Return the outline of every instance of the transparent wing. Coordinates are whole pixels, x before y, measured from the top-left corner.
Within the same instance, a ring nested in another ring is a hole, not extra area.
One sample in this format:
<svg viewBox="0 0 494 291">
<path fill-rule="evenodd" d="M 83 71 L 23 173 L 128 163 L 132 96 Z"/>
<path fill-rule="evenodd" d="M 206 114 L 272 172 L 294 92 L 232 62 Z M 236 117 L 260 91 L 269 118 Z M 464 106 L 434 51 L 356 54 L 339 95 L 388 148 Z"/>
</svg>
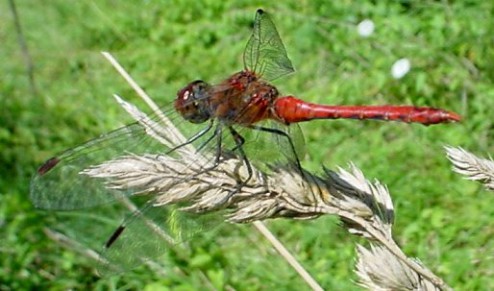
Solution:
<svg viewBox="0 0 494 291">
<path fill-rule="evenodd" d="M 185 243 L 206 233 L 210 235 L 222 225 L 222 218 L 218 213 L 210 214 L 197 214 L 184 212 L 175 205 L 164 207 L 153 207 L 146 211 L 145 217 L 138 216 L 136 220 L 128 224 L 118 239 L 110 246 L 103 247 L 102 255 L 105 261 L 100 262 L 99 269 L 100 273 L 104 275 L 131 269 L 146 262 L 158 262 L 163 263 L 158 260 L 164 256 L 180 257 Z"/>
<path fill-rule="evenodd" d="M 89 177 L 81 174 L 84 169 L 94 166 L 117 157 L 127 152 L 132 152 L 138 154 L 146 151 L 161 150 L 167 151 L 164 147 L 155 143 L 153 139 L 145 134 L 145 130 L 140 124 L 135 123 L 101 136 L 95 139 L 64 152 L 57 156 L 50 159 L 41 166 L 32 179 L 30 193 L 31 200 L 37 208 L 61 210 L 69 210 L 95 206 L 114 200 L 119 191 L 106 188 L 104 183 L 100 183 Z M 131 195 L 130 190 L 124 194 Z"/>
<path fill-rule="evenodd" d="M 58 161 L 54 166 L 49 162 L 34 178 L 32 191 L 40 191 L 42 195 L 32 192 L 32 199 L 50 209 L 75 209 L 71 211 L 65 211 L 53 213 L 58 217 L 55 228 L 86 247 L 97 251 L 101 258 L 97 265 L 100 273 L 106 275 L 131 269 L 147 262 L 167 262 L 173 264 L 173 258 L 179 257 L 183 243 L 204 234 L 208 234 L 222 224 L 224 211 L 198 214 L 185 212 L 180 209 L 184 204 L 175 204 L 156 207 L 158 195 L 171 194 L 154 186 L 152 179 L 138 186 L 135 181 L 124 187 L 115 187 L 114 181 L 97 175 L 87 176 L 81 174 L 87 168 L 92 169 L 99 164 L 105 164 L 109 159 L 118 164 L 125 166 L 127 156 L 153 157 L 150 153 L 166 151 L 168 148 L 151 137 L 140 124 L 133 124 L 103 136 L 66 152 L 57 157 Z M 301 134 L 296 127 L 294 133 L 292 128 L 273 122 L 266 122 L 263 126 L 286 132 L 287 136 L 238 126 L 238 132 L 246 139 L 243 147 L 250 163 L 254 166 L 264 167 L 289 160 L 293 161 L 295 155 L 287 139 L 288 134 L 294 142 L 297 152 L 302 147 Z M 157 181 L 168 185 L 168 189 L 178 188 L 180 184 L 189 185 L 189 181 L 185 179 L 177 180 L 170 176 L 170 181 Z M 223 138 L 223 155 L 237 145 L 228 141 L 229 135 L 226 129 Z M 157 159 L 165 160 L 176 154 L 173 150 L 167 154 L 155 155 Z M 114 179 L 124 179 L 119 176 L 127 172 L 116 166 Z M 211 152 L 217 148 L 214 142 L 204 147 L 204 151 Z M 154 176 L 145 167 L 137 166 L 145 175 Z M 143 191 L 142 187 L 149 187 L 157 192 Z M 191 164 L 197 171 L 201 168 Z M 111 169 L 111 165 L 106 166 Z"/>
<path fill-rule="evenodd" d="M 282 124 L 274 121 L 265 121 L 257 124 L 251 128 L 242 129 L 238 132 L 245 138 L 246 142 L 243 147 L 249 160 L 257 167 L 265 171 L 269 169 L 269 165 L 278 164 L 298 164 L 305 155 L 305 149 L 304 138 L 300 127 L 296 124 L 292 124 L 288 126 Z"/>
<path fill-rule="evenodd" d="M 184 244 L 193 238 L 202 239 L 209 237 L 222 225 L 222 217 L 218 214 L 195 214 L 181 211 L 177 205 L 169 205 L 165 207 L 149 207 L 148 197 L 133 197 L 127 200 L 123 199 L 120 203 L 102 205 L 92 208 L 90 212 L 78 210 L 72 211 L 64 211 L 55 213 L 56 223 L 49 226 L 54 230 L 63 233 L 84 248 L 94 250 L 99 258 L 94 262 L 100 274 L 105 276 L 129 270 L 149 262 L 163 267 L 167 270 L 172 270 L 171 266 L 179 259 L 187 259 L 187 248 Z M 113 237 L 114 231 L 122 229 L 117 238 Z M 110 238 L 115 239 L 111 245 L 106 245 Z"/>
<path fill-rule="evenodd" d="M 234 149 L 237 145 L 227 130 L 216 131 L 216 124 L 205 124 L 195 125 L 183 120 L 178 114 L 168 112 L 166 115 L 190 143 L 178 149 L 165 130 L 169 127 L 157 115 L 116 130 L 64 152 L 49 160 L 38 169 L 31 182 L 30 197 L 33 203 L 39 208 L 54 210 L 72 210 L 51 213 L 57 217 L 55 228 L 85 246 L 95 250 L 100 250 L 101 262 L 99 270 L 103 273 L 126 270 L 161 256 L 178 247 L 184 241 L 217 227 L 223 219 L 222 213 L 208 214 L 194 214 L 181 211 L 179 205 L 154 206 L 164 202 L 156 200 L 159 195 L 167 197 L 175 189 L 189 185 L 189 178 L 177 178 L 173 176 L 173 165 L 167 166 L 167 162 L 180 161 L 182 173 L 188 170 L 192 172 L 203 172 L 213 166 L 217 155 L 228 156 L 229 149 Z M 155 172 L 153 163 L 138 163 L 146 159 L 160 161 Z M 200 150 L 200 154 L 184 150 L 188 145 Z M 221 148 L 217 147 L 218 135 L 221 135 Z M 96 171 L 102 167 L 106 169 L 100 173 Z M 115 179 L 120 183 L 116 186 Z M 206 157 L 202 159 L 195 156 Z"/>
<path fill-rule="evenodd" d="M 265 79 L 268 80 L 273 80 L 294 71 L 294 69 L 290 60 L 287 55 L 285 48 L 274 24 L 269 14 L 259 8 L 256 14 L 253 32 L 246 46 L 244 53 L 244 63 L 247 69 L 257 73 Z"/>
<path fill-rule="evenodd" d="M 212 124 L 192 124 L 183 120 L 177 113 L 168 113 L 169 120 L 177 126 L 187 139 L 204 133 L 189 146 L 201 146 L 207 159 L 201 160 L 183 155 L 183 148 L 175 149 L 177 143 L 171 140 L 170 136 L 163 132 L 168 126 L 159 117 L 155 116 L 147 120 L 134 123 L 103 135 L 90 141 L 68 150 L 50 159 L 39 168 L 31 180 L 30 198 L 36 207 L 44 209 L 67 210 L 91 207 L 113 201 L 121 195 L 128 196 L 133 194 L 136 190 L 129 181 L 129 188 L 115 189 L 107 186 L 107 180 L 94 178 L 84 174 L 84 170 L 125 155 L 166 155 L 187 160 L 190 165 L 207 167 L 213 161 L 211 155 L 215 155 L 214 139 L 210 138 L 214 130 L 206 131 Z M 209 140 L 209 144 L 202 145 Z"/>
<path fill-rule="evenodd" d="M 49 160 L 38 169 L 31 182 L 30 197 L 33 203 L 39 208 L 54 210 L 72 210 L 50 213 L 58 217 L 54 228 L 87 247 L 100 252 L 101 259 L 99 271 L 103 273 L 126 270 L 163 255 L 176 248 L 183 242 L 198 234 L 217 227 L 223 219 L 219 212 L 212 215 L 187 213 L 179 210 L 180 205 L 165 205 L 155 208 L 157 196 L 169 194 L 169 190 L 178 185 L 188 185 L 189 178 L 175 178 L 172 174 L 172 164 L 168 167 L 167 162 L 179 161 L 183 171 L 189 169 L 191 173 L 204 171 L 214 164 L 217 149 L 213 124 L 195 125 L 185 121 L 177 114 L 166 114 L 187 139 L 201 135 L 185 146 L 177 148 L 166 131 L 167 125 L 157 116 L 142 120 L 111 132 L 67 151 Z M 138 162 L 146 158 L 151 161 L 161 159 L 163 169 L 153 168 L 155 164 Z M 233 147 L 231 139 L 224 135 L 222 139 L 225 147 Z M 200 154 L 185 149 L 188 145 L 201 149 Z M 117 187 L 114 180 L 121 182 Z M 103 166 L 104 171 L 96 173 Z"/>
<path fill-rule="evenodd" d="M 186 183 L 187 179 L 177 179 L 171 175 L 164 177 L 154 177 L 148 168 L 142 167 L 133 160 L 132 165 L 125 165 L 126 157 L 163 157 L 179 159 L 198 172 L 209 169 L 224 156 L 228 158 L 231 150 L 245 149 L 247 160 L 261 166 L 286 160 L 294 161 L 298 147 L 285 127 L 271 123 L 270 128 L 282 127 L 274 132 L 248 129 L 244 127 L 222 124 L 218 122 L 198 125 L 183 121 L 177 113 L 167 112 L 167 116 L 188 141 L 183 147 L 171 138 L 167 132 L 168 124 L 157 116 L 141 119 L 137 122 L 116 130 L 64 152 L 49 160 L 38 169 L 31 182 L 30 197 L 36 207 L 54 210 L 73 210 L 53 213 L 58 217 L 56 228 L 89 248 L 101 251 L 100 272 L 105 273 L 126 270 L 167 253 L 198 234 L 216 227 L 222 219 L 221 213 L 209 214 L 195 214 L 183 212 L 178 204 L 155 207 L 158 202 L 155 194 L 166 195 L 171 186 Z M 293 71 L 293 68 L 273 22 L 267 14 L 259 10 L 256 16 L 254 31 L 248 43 L 244 54 L 246 67 L 271 80 Z M 124 183 L 116 186 L 111 178 L 87 174 L 110 161 L 117 161 L 114 168 L 108 165 L 106 174 L 125 176 Z M 245 144 L 239 147 L 238 139 L 233 138 L 228 130 L 221 130 L 228 126 L 235 127 L 245 140 Z M 202 155 L 191 155 L 183 149 L 189 146 L 200 150 Z M 159 184 L 164 184 L 167 191 L 162 191 Z"/>
</svg>

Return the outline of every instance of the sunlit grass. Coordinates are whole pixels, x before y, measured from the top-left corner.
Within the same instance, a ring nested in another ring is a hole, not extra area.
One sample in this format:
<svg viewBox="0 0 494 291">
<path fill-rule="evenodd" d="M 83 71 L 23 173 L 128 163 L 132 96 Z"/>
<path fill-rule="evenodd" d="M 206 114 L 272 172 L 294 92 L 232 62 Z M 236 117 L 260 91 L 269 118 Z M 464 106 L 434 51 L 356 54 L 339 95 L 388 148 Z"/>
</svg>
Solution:
<svg viewBox="0 0 494 291">
<path fill-rule="evenodd" d="M 135 95 L 98 53 L 103 50 L 110 50 L 159 104 L 168 104 L 182 86 L 195 79 L 217 82 L 243 67 L 242 54 L 257 5 L 240 2 L 198 1 L 186 4 L 152 1 L 132 2 L 116 5 L 111 1 L 30 3 L 18 1 L 18 11 L 33 62 L 38 95 L 31 93 L 8 5 L 4 1 L 0 9 L 4 24 L 0 28 L 2 44 L 0 67 L 4 73 L 0 85 L 0 192 L 0 288 L 25 289 L 41 286 L 62 289 L 112 288 L 141 289 L 166 285 L 186 289 L 197 289 L 209 280 L 218 290 L 230 286 L 242 290 L 273 286 L 277 289 L 299 289 L 305 286 L 260 237 L 246 227 L 222 232 L 217 239 L 197 243 L 190 262 L 179 262 L 188 275 L 175 277 L 158 276 L 145 269 L 98 281 L 88 260 L 62 249 L 44 236 L 41 228 L 51 220 L 35 211 L 27 199 L 29 179 L 36 166 L 59 151 L 72 146 L 131 121 L 110 96 L 114 93 L 137 101 Z M 491 277 L 494 266 L 492 235 L 493 198 L 478 186 L 465 181 L 451 171 L 442 149 L 444 144 L 459 145 L 477 152 L 493 152 L 492 111 L 494 107 L 492 27 L 492 3 L 487 1 L 469 4 L 437 2 L 379 4 L 359 3 L 294 2 L 263 7 L 271 12 L 297 73 L 275 82 L 281 92 L 298 96 L 306 100 L 334 104 L 411 104 L 440 107 L 456 111 L 464 116 L 464 123 L 429 127 L 373 121 L 317 121 L 303 125 L 308 153 L 303 164 L 314 171 L 324 166 L 333 168 L 353 160 L 370 178 L 375 177 L 387 185 L 394 197 L 397 214 L 396 238 L 408 255 L 418 257 L 450 285 L 459 289 L 493 288 Z M 277 220 L 268 223 L 323 286 L 330 290 L 353 288 L 354 245 L 355 241 L 329 217 L 309 222 Z M 398 81 L 390 73 L 392 64 L 400 58 L 409 58 L 412 66 L 409 73 Z M 375 25 L 374 33 L 365 39 L 358 34 L 357 24 L 364 19 L 371 19 Z"/>
</svg>

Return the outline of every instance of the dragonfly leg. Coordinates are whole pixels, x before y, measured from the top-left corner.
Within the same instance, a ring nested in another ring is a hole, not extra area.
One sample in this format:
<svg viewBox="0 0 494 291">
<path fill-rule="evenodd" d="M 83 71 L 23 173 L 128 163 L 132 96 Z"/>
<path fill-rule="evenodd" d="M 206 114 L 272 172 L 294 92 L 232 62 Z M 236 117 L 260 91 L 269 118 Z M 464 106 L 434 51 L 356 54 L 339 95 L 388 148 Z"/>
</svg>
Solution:
<svg viewBox="0 0 494 291">
<path fill-rule="evenodd" d="M 220 123 L 216 127 L 213 134 L 209 137 L 196 148 L 196 152 L 199 152 L 205 147 L 216 137 L 217 141 L 215 159 L 213 165 L 205 168 L 201 171 L 195 174 L 194 177 L 205 173 L 216 168 L 220 164 L 222 149 L 222 127 Z M 175 147 L 166 153 L 168 154 L 177 149 L 182 147 L 195 141 L 210 131 L 214 124 L 214 120 L 211 120 L 210 124 L 205 128 L 200 131 L 193 136 L 184 143 Z"/>
<path fill-rule="evenodd" d="M 273 128 L 264 127 L 256 125 L 251 125 L 250 128 L 261 131 L 272 133 L 284 138 L 288 141 L 294 158 L 294 162 L 297 169 L 302 177 L 307 181 L 311 181 L 312 179 L 310 175 L 306 175 L 303 170 L 301 165 L 300 160 L 296 151 L 295 146 L 292 139 L 289 134 L 282 130 L 277 129 Z M 321 195 L 319 188 L 320 187 L 310 187 L 310 191 L 313 197 L 314 201 L 316 200 L 316 197 L 320 197 Z"/>
<path fill-rule="evenodd" d="M 285 138 L 289 142 L 290 148 L 293 154 L 293 156 L 295 160 L 294 161 L 299 171 L 302 173 L 302 169 L 300 161 L 293 142 L 291 137 L 290 136 L 290 135 L 283 131 L 278 129 L 259 126 L 255 125 L 252 125 L 248 127 L 259 131 L 260 131 L 272 133 Z"/>
<path fill-rule="evenodd" d="M 243 146 L 246 140 L 231 126 L 227 126 L 233 138 L 235 145 L 230 151 L 231 152 L 237 151 L 244 162 L 247 168 L 248 176 L 245 180 L 238 182 L 234 190 L 228 193 L 224 199 L 224 202 L 228 201 L 234 194 L 239 192 L 244 185 L 252 178 L 253 172 L 252 167 L 243 149 Z M 212 135 L 203 143 L 199 146 L 197 150 L 199 151 L 212 141 L 216 136 L 216 151 L 215 158 L 214 162 L 212 166 L 208 167 L 193 176 L 198 176 L 216 168 L 221 162 L 221 158 L 224 152 L 222 140 L 222 125 L 223 124 L 219 123 L 216 128 L 213 135 Z M 209 127 L 200 132 L 203 134 L 211 128 Z M 195 138 L 196 136 L 192 137 Z"/>
<path fill-rule="evenodd" d="M 196 151 L 199 152 L 208 144 L 213 140 L 213 138 L 217 136 L 219 132 L 217 131 L 219 130 L 215 130 L 213 134 L 214 135 L 212 135 L 205 141 L 200 145 L 197 147 Z"/>
<path fill-rule="evenodd" d="M 251 178 L 253 173 L 251 165 L 243 149 L 243 145 L 245 142 L 245 140 L 234 128 L 230 126 L 229 129 L 230 133 L 231 133 L 236 144 L 236 146 L 232 149 L 232 153 L 234 151 L 238 151 L 246 166 L 247 167 L 248 175 L 247 179 L 238 184 L 242 186 L 246 184 Z"/>
<path fill-rule="evenodd" d="M 211 130 L 212 126 L 213 128 L 214 121 L 212 118 L 211 121 L 208 126 L 200 131 L 190 138 L 185 142 L 177 146 L 176 146 L 165 153 L 167 155 L 176 150 L 192 143 L 204 135 Z M 208 143 L 214 136 L 214 135 L 210 138 L 198 148 L 198 151 Z"/>
<path fill-rule="evenodd" d="M 222 152 L 222 127 L 220 122 L 215 129 L 214 133 L 205 141 L 200 145 L 198 146 L 197 151 L 198 152 L 201 150 L 208 144 L 216 137 L 217 140 L 216 149 L 215 159 L 213 165 L 209 167 L 204 168 L 203 170 L 195 174 L 194 176 L 198 176 L 212 170 L 216 168 L 220 163 Z"/>
<path fill-rule="evenodd" d="M 245 140 L 233 127 L 229 126 L 228 128 L 235 142 L 235 147 L 230 151 L 238 151 L 241 157 L 247 168 L 248 173 L 248 177 L 244 180 L 238 181 L 236 186 L 234 190 L 232 190 L 223 198 L 222 203 L 228 202 L 233 195 L 241 191 L 242 187 L 246 185 L 248 181 L 252 178 L 253 172 L 251 164 L 248 159 L 243 149 L 243 147 Z"/>
</svg>

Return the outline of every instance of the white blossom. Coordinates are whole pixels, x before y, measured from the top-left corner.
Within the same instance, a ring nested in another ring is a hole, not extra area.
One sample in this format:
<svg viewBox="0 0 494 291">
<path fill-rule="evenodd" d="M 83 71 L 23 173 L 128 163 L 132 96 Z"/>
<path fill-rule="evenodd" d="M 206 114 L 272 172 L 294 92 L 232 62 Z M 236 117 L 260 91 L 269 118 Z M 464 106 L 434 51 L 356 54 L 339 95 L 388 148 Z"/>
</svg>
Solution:
<svg viewBox="0 0 494 291">
<path fill-rule="evenodd" d="M 406 58 L 402 58 L 398 60 L 392 65 L 391 72 L 392 76 L 396 79 L 400 79 L 406 75 L 410 70 L 411 66 L 410 60 Z"/>
<path fill-rule="evenodd" d="M 375 26 L 373 21 L 369 19 L 365 19 L 359 23 L 357 27 L 359 35 L 363 37 L 369 37 L 374 32 Z"/>
</svg>

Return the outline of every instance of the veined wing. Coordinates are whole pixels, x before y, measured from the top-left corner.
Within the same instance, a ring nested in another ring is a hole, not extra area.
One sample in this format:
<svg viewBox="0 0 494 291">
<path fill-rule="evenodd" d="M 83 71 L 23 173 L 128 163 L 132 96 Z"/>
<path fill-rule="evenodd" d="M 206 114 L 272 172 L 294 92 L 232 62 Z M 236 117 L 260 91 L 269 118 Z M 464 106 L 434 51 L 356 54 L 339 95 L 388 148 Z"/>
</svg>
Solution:
<svg viewBox="0 0 494 291">
<path fill-rule="evenodd" d="M 50 226 L 52 230 L 62 233 L 85 248 L 95 250 L 100 259 L 94 262 L 99 273 L 104 276 L 130 270 L 148 262 L 163 266 L 170 272 L 177 259 L 182 260 L 187 259 L 187 243 L 192 239 L 209 239 L 222 225 L 223 218 L 220 213 L 208 214 L 200 214 L 188 213 L 181 210 L 178 205 L 169 205 L 165 207 L 152 207 L 148 197 L 132 197 L 132 199 L 124 200 L 119 203 L 106 204 L 83 210 L 53 212 L 56 218 Z"/>
<path fill-rule="evenodd" d="M 51 213 L 59 217 L 53 227 L 87 247 L 96 250 L 104 249 L 100 252 L 101 259 L 100 270 L 103 273 L 126 270 L 162 255 L 198 233 L 217 226 L 222 218 L 220 214 L 210 215 L 187 213 L 180 210 L 180 205 L 155 206 L 166 203 L 157 200 L 158 195 L 166 195 L 179 186 L 186 187 L 190 184 L 189 178 L 174 178 L 172 162 L 179 161 L 183 171 L 188 169 L 191 173 L 203 171 L 212 165 L 213 158 L 209 159 L 216 148 L 210 140 L 211 134 L 204 130 L 204 125 L 196 126 L 186 123 L 180 132 L 189 133 L 186 137 L 194 137 L 202 128 L 204 135 L 189 144 L 202 146 L 201 154 L 186 149 L 187 145 L 177 148 L 159 117 L 147 118 L 143 117 L 138 122 L 111 132 L 65 152 L 49 160 L 39 168 L 31 183 L 31 199 L 37 207 L 54 210 L 73 210 Z M 171 122 L 179 124 L 177 115 L 172 115 Z"/>
<path fill-rule="evenodd" d="M 166 154 L 174 157 L 187 158 L 183 156 L 180 148 L 173 150 L 176 145 L 166 134 L 167 126 L 157 116 L 149 119 L 144 119 L 101 136 L 74 148 L 68 150 L 55 157 L 51 158 L 38 169 L 31 182 L 30 197 L 34 205 L 38 208 L 60 210 L 67 210 L 85 208 L 106 203 L 114 200 L 121 195 L 130 196 L 136 191 L 130 182 L 127 189 L 117 189 L 109 188 L 105 180 L 97 180 L 84 174 L 84 170 L 125 155 Z M 187 124 L 181 126 L 185 131 L 187 138 L 205 129 L 206 125 L 199 125 Z M 174 114 L 170 115 L 171 122 L 177 125 L 187 123 L 182 121 L 180 116 Z M 208 161 L 194 160 L 190 157 L 190 163 L 200 163 L 207 164 Z M 203 139 L 198 138 L 196 142 L 200 143 Z M 206 133 L 204 138 L 208 138 Z"/>
<path fill-rule="evenodd" d="M 145 119 L 102 136 L 65 152 L 41 166 L 33 179 L 31 187 L 31 199 L 40 208 L 71 210 L 75 211 L 55 213 L 59 217 L 57 229 L 86 246 L 98 250 L 104 247 L 100 253 L 102 259 L 98 269 L 104 274 L 128 270 L 147 261 L 153 260 L 178 247 L 183 242 L 198 234 L 216 227 L 222 222 L 221 213 L 209 214 L 199 214 L 187 213 L 180 210 L 180 205 L 154 206 L 161 203 L 154 194 L 166 195 L 181 184 L 188 185 L 188 179 L 175 179 L 172 175 L 160 176 L 151 171 L 153 164 L 142 165 L 138 162 L 144 159 L 162 161 L 162 167 L 175 158 L 183 161 L 198 170 L 212 165 L 218 149 L 214 132 L 205 135 L 190 144 L 202 149 L 201 155 L 209 156 L 205 163 L 197 158 L 182 155 L 181 149 L 167 143 L 168 139 L 164 126 L 158 118 Z M 248 157 L 252 156 L 254 161 L 266 160 L 276 162 L 275 156 L 287 151 L 285 136 L 238 127 L 239 132 L 246 138 L 245 149 Z M 216 133 L 222 135 L 221 155 L 225 155 L 236 146 L 227 130 Z M 186 123 L 181 132 L 190 132 L 186 135 L 189 139 L 206 127 Z M 164 191 L 152 183 L 165 183 L 168 190 Z M 104 176 L 96 171 L 100 165 L 105 165 Z M 285 144 L 280 149 L 272 144 Z M 179 124 L 178 120 L 172 117 L 172 122 Z M 272 149 L 268 154 L 265 149 Z M 116 184 L 115 179 L 122 183 Z"/>
<path fill-rule="evenodd" d="M 273 80 L 294 71 L 294 69 L 290 60 L 287 55 L 285 48 L 276 28 L 269 14 L 261 9 L 258 9 L 256 13 L 253 32 L 246 46 L 244 53 L 244 64 L 247 69 L 255 72 L 267 80 Z"/>
</svg>

